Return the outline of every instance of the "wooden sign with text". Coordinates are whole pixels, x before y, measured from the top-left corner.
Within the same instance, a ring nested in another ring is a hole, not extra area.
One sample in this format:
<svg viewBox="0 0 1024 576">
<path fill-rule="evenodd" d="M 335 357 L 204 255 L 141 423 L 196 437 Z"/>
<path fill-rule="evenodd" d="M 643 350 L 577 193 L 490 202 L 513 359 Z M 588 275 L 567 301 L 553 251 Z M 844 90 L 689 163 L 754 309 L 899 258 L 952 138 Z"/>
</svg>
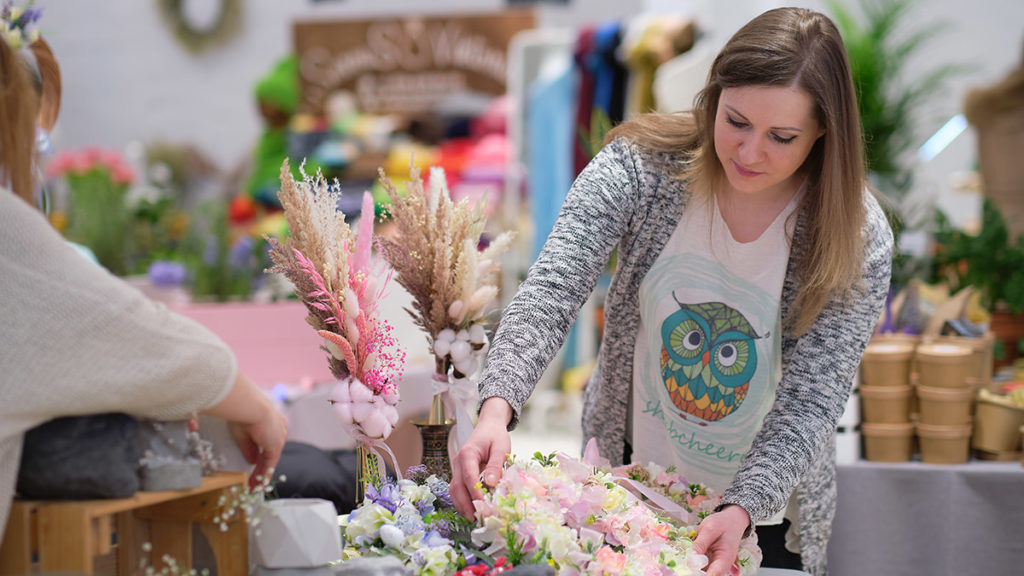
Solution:
<svg viewBox="0 0 1024 576">
<path fill-rule="evenodd" d="M 339 92 L 348 92 L 354 97 L 359 110 L 368 113 L 417 113 L 431 110 L 444 97 L 461 91 L 497 95 L 506 93 L 507 50 L 510 40 L 518 32 L 536 26 L 532 11 L 513 10 L 496 14 L 391 18 L 326 22 L 297 22 L 294 27 L 295 50 L 299 61 L 302 111 L 321 116 L 328 98 Z"/>
</svg>

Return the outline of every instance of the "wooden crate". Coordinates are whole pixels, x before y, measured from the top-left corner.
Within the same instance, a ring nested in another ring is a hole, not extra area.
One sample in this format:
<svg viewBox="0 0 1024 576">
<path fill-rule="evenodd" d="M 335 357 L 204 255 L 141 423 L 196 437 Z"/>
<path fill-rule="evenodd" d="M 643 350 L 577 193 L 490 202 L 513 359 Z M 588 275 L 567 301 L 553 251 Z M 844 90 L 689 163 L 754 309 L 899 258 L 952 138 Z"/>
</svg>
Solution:
<svg viewBox="0 0 1024 576">
<path fill-rule="evenodd" d="M 220 472 L 204 478 L 200 487 L 180 491 L 140 492 L 127 499 L 78 501 L 38 501 L 14 500 L 3 541 L 0 545 L 0 575 L 20 575 L 60 572 L 92 576 L 95 557 L 113 554 L 118 574 L 135 574 L 143 560 L 159 569 L 163 556 L 168 555 L 186 570 L 192 566 L 192 538 L 193 522 L 197 524 L 213 550 L 218 574 L 222 576 L 245 576 L 248 572 L 248 531 L 244 515 L 237 515 L 228 523 L 226 532 L 213 520 L 220 510 L 219 499 L 226 494 L 230 502 L 232 487 L 237 491 L 246 489 L 247 476 L 240 472 Z M 111 547 L 112 537 L 116 533 L 118 546 Z"/>
</svg>

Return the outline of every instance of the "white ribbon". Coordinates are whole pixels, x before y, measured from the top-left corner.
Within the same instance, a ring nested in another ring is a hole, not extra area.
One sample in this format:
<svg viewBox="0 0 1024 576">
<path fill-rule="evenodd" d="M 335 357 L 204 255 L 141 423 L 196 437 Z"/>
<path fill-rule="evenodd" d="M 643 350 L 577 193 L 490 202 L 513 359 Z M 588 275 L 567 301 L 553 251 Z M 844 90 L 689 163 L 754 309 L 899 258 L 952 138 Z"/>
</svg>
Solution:
<svg viewBox="0 0 1024 576">
<path fill-rule="evenodd" d="M 396 479 L 400 481 L 403 477 L 395 454 L 385 442 L 381 439 L 372 439 L 362 434 L 358 427 L 355 427 L 355 435 L 357 443 L 374 455 L 378 465 L 378 471 L 382 482 L 387 476 L 386 466 L 384 462 L 384 457 L 378 449 L 383 450 L 390 458 L 396 475 Z"/>
<path fill-rule="evenodd" d="M 628 490 L 637 495 L 641 502 L 649 508 L 656 512 L 663 512 L 680 523 L 680 526 L 687 526 L 689 519 L 689 513 L 681 506 L 663 495 L 641 483 L 629 478 L 616 478 L 617 482 Z"/>
<path fill-rule="evenodd" d="M 451 404 L 454 410 L 456 422 L 454 440 L 454 452 L 455 454 L 468 439 L 473 430 L 474 426 L 471 416 L 471 412 L 480 397 L 478 391 L 470 378 L 463 378 L 453 382 L 449 375 L 435 373 L 432 377 L 432 383 L 434 394 L 442 394 L 447 404 Z"/>
</svg>

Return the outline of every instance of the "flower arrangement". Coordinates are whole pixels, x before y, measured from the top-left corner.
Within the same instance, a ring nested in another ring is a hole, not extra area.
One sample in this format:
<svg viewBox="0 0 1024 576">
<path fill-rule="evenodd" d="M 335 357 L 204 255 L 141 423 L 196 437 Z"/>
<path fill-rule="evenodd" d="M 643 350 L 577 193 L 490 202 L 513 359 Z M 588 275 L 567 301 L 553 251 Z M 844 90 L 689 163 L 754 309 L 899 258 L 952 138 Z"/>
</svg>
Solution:
<svg viewBox="0 0 1024 576">
<path fill-rule="evenodd" d="M 497 278 L 500 266 L 497 256 L 507 248 L 513 235 L 509 232 L 501 233 L 481 251 L 481 236 L 485 229 L 484 200 L 471 205 L 466 198 L 457 203 L 452 201 L 443 168 L 431 168 L 428 190 L 416 169 L 412 168 L 406 195 L 402 196 L 381 170 L 380 180 L 391 202 L 389 210 L 395 226 L 395 236 L 377 240 L 381 253 L 394 270 L 398 282 L 411 294 L 413 301 L 410 313 L 416 323 L 426 331 L 431 349 L 435 356 L 435 405 L 440 405 L 441 395 L 454 396 L 458 403 L 456 415 L 457 437 L 461 444 L 473 429 L 468 410 L 475 404 L 476 389 L 469 380 L 479 369 L 488 346 L 487 336 L 484 327 L 485 315 L 498 294 Z M 437 417 L 439 409 L 431 409 L 432 420 L 444 420 Z"/>
<path fill-rule="evenodd" d="M 437 576 L 451 575 L 476 560 L 473 552 L 467 549 L 469 531 L 472 525 L 458 514 L 450 498 L 448 482 L 435 475 L 429 474 L 423 466 L 409 468 L 405 479 L 383 484 L 379 489 L 368 488 L 365 500 L 360 507 L 349 514 L 339 517 L 339 524 L 345 544 L 342 560 L 358 557 L 391 556 L 400 559 L 407 568 L 420 575 Z"/>
<path fill-rule="evenodd" d="M 340 381 L 333 392 L 335 411 L 360 446 L 376 458 L 378 445 L 390 453 L 383 443 L 397 423 L 398 383 L 403 373 L 405 356 L 392 335 L 392 326 L 377 315 L 377 301 L 384 295 L 390 273 L 378 284 L 381 269 L 371 255 L 374 207 L 370 194 L 364 194 L 358 234 L 353 234 L 337 206 L 339 195 L 337 184 L 331 185 L 320 175 L 314 178 L 301 171 L 304 182 L 295 182 L 286 159 L 282 165 L 280 198 L 288 223 L 291 237 L 283 239 L 268 237 L 274 266 L 268 271 L 281 273 L 294 284 L 296 294 L 308 310 L 307 321 L 323 339 L 331 372 Z M 365 462 L 361 469 L 374 485 L 383 479 Z"/>
<path fill-rule="evenodd" d="M 121 275 L 127 273 L 131 225 L 133 216 L 127 201 L 128 191 L 135 177 L 134 171 L 118 152 L 97 148 L 88 148 L 78 151 L 65 151 L 58 154 L 47 166 L 47 177 L 63 179 L 67 187 L 69 203 L 67 237 L 90 248 L 100 263 L 114 274 Z"/>
<path fill-rule="evenodd" d="M 27 47 L 39 38 L 39 31 L 32 26 L 41 18 L 42 8 L 33 8 L 35 2 L 31 0 L 22 7 L 15 7 L 12 0 L 6 0 L 0 8 L 0 35 L 14 51 Z"/>
<path fill-rule="evenodd" d="M 697 525 L 722 500 L 703 485 L 689 483 L 677 472 L 653 464 L 610 468 L 591 447 L 583 461 L 562 454 L 547 456 L 536 454 L 530 460 L 516 461 L 507 466 L 497 486 L 476 503 L 476 522 L 466 539 L 467 524 L 453 512 L 445 483 L 433 476 L 421 481 L 415 475 L 369 494 L 361 507 L 339 520 L 345 542 L 344 559 L 360 556 L 396 556 L 415 574 L 463 576 L 498 573 L 511 566 L 526 564 L 548 564 L 560 575 L 702 575 L 708 559 L 691 548 Z M 732 576 L 749 576 L 757 572 L 761 557 L 754 534 L 741 542 Z"/>
</svg>

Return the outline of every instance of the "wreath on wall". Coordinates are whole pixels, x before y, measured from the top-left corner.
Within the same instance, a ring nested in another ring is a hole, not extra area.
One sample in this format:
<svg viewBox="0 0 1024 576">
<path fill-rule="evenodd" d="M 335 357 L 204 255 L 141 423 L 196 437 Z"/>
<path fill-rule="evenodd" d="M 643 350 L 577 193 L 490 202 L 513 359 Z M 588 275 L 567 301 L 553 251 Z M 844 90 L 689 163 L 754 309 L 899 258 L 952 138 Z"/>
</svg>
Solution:
<svg viewBox="0 0 1024 576">
<path fill-rule="evenodd" d="M 165 22 L 174 32 L 176 39 L 191 52 L 199 52 L 213 46 L 226 42 L 240 30 L 242 7 L 241 0 L 158 0 L 161 15 Z"/>
</svg>

